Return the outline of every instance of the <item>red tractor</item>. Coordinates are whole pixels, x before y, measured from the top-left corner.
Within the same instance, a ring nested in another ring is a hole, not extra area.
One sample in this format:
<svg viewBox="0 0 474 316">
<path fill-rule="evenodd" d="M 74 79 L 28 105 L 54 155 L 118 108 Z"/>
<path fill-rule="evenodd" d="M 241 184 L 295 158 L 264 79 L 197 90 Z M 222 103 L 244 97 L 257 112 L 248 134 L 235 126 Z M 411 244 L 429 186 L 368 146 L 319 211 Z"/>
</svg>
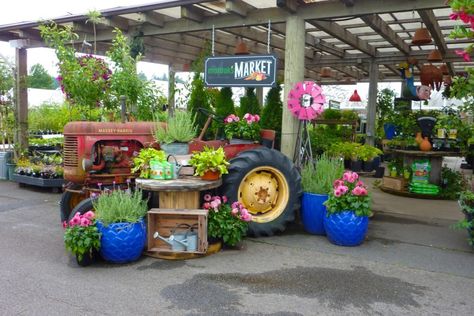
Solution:
<svg viewBox="0 0 474 316">
<path fill-rule="evenodd" d="M 269 236 L 284 230 L 287 224 L 295 219 L 295 212 L 299 207 L 299 200 L 301 193 L 300 175 L 293 163 L 283 154 L 272 148 L 275 132 L 268 130 L 262 130 L 262 139 L 267 146 L 256 144 L 230 144 L 225 140 L 203 141 L 203 136 L 212 119 L 217 119 L 214 113 L 208 112 L 209 118 L 199 137 L 191 142 L 189 152 L 198 151 L 205 146 L 216 148 L 222 146 L 230 163 L 229 173 L 223 176 L 223 183 L 219 190 L 222 195 L 226 195 L 230 202 L 239 201 L 253 214 L 253 221 L 249 226 L 249 234 L 253 236 Z M 136 175 L 130 172 L 131 159 L 141 148 L 154 145 L 153 130 L 156 123 L 148 122 L 108 123 L 88 122 L 71 122 L 64 127 L 64 176 L 68 183 L 65 188 L 60 204 L 61 221 L 69 220 L 76 212 L 84 212 L 91 209 L 93 196 L 105 187 L 116 188 L 130 185 Z"/>
</svg>

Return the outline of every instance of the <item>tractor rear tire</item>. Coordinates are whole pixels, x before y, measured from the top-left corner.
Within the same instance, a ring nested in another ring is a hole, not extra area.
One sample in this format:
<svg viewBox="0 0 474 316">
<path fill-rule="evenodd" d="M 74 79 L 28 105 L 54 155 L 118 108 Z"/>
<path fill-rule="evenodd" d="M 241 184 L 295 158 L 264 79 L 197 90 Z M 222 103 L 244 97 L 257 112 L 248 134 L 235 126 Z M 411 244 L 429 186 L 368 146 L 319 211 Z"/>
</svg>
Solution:
<svg viewBox="0 0 474 316">
<path fill-rule="evenodd" d="M 78 205 L 83 198 L 84 197 L 82 194 L 76 193 L 74 192 L 64 191 L 61 197 L 60 204 L 60 214 L 61 222 L 68 221 L 70 213 L 74 209 L 76 205 Z M 72 190 L 78 190 L 82 188 L 82 186 L 76 184 L 71 187 Z"/>
<path fill-rule="evenodd" d="M 78 213 L 82 215 L 89 211 L 94 211 L 93 204 L 93 202 L 94 198 L 87 198 L 83 200 L 71 211 L 68 221 L 72 220 L 72 219 L 76 213 Z"/>
<path fill-rule="evenodd" d="M 296 211 L 300 206 L 300 197 L 302 193 L 300 174 L 293 163 L 279 151 L 263 147 L 259 148 L 244 151 L 230 161 L 229 173 L 223 176 L 223 184 L 221 188 L 221 194 L 227 196 L 230 202 L 239 201 L 247 208 L 252 215 L 253 219 L 249 224 L 248 235 L 257 237 L 262 236 L 270 236 L 284 231 L 288 223 L 294 221 Z"/>
</svg>

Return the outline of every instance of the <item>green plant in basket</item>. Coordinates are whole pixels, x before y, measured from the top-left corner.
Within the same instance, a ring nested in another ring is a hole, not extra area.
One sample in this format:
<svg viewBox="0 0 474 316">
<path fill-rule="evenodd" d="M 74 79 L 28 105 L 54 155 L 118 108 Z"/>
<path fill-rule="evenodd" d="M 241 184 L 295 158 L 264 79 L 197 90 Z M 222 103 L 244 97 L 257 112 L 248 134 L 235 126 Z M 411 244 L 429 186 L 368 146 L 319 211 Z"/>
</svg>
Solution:
<svg viewBox="0 0 474 316">
<path fill-rule="evenodd" d="M 467 190 L 461 192 L 459 196 L 458 201 L 460 207 L 465 216 L 465 218 L 459 221 L 451 227 L 458 229 L 467 229 L 469 235 L 468 240 L 469 244 L 474 247 L 474 192 L 470 191 L 471 190 Z"/>
<path fill-rule="evenodd" d="M 357 173 L 350 171 L 346 171 L 342 177 L 334 182 L 333 189 L 330 193 L 328 200 L 324 203 L 326 206 L 328 215 L 335 213 L 347 211 L 354 211 L 357 216 L 368 216 L 371 214 L 370 205 L 370 197 L 367 189 L 363 182 L 359 180 L 359 177 Z"/>
<path fill-rule="evenodd" d="M 142 148 L 137 156 L 133 158 L 133 167 L 130 171 L 134 173 L 140 171 L 139 178 L 150 178 L 150 160 L 166 161 L 166 155 L 164 151 L 153 148 Z"/>
<path fill-rule="evenodd" d="M 66 249 L 76 256 L 77 260 L 81 261 L 86 254 L 91 256 L 93 251 L 98 251 L 100 247 L 100 234 L 95 224 L 94 212 L 90 211 L 82 215 L 80 213 L 76 213 L 74 217 L 68 222 L 63 222 L 63 228 L 65 229 L 64 240 Z"/>
<path fill-rule="evenodd" d="M 100 194 L 98 198 L 94 200 L 93 204 L 96 211 L 96 218 L 106 226 L 113 223 L 122 223 L 120 222 L 134 223 L 139 222 L 146 214 L 148 210 L 147 201 L 142 198 L 142 190 L 136 190 L 133 192 L 118 190 L 114 190 L 112 191 L 105 191 Z"/>
<path fill-rule="evenodd" d="M 303 166 L 301 173 L 302 185 L 304 192 L 319 194 L 328 194 L 331 190 L 334 182 L 344 171 L 344 167 L 340 158 L 336 157 L 331 157 L 326 154 L 323 154 L 316 159 L 315 164 L 307 164 Z"/>
<path fill-rule="evenodd" d="M 167 120 L 167 125 L 165 129 L 162 125 L 157 125 L 154 135 L 156 141 L 160 143 L 166 143 L 166 144 L 174 142 L 186 143 L 192 140 L 196 136 L 197 132 L 197 128 L 195 126 L 195 121 L 192 116 L 191 112 L 180 111 L 176 111 L 173 116 L 169 116 Z"/>
<path fill-rule="evenodd" d="M 228 173 L 228 169 L 229 163 L 226 159 L 225 154 L 223 147 L 219 147 L 218 149 L 214 149 L 210 147 L 204 147 L 203 151 L 199 152 L 194 152 L 190 160 L 189 159 L 189 164 L 196 168 L 195 175 L 201 176 L 208 171 L 218 172 L 222 175 Z"/>
</svg>

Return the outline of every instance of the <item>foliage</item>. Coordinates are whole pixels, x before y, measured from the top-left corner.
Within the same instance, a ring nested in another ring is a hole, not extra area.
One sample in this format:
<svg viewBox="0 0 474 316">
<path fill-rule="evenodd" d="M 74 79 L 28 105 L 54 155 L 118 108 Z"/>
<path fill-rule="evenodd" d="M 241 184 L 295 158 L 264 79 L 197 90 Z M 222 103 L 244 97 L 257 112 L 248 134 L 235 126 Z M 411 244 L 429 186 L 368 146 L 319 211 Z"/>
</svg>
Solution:
<svg viewBox="0 0 474 316">
<path fill-rule="evenodd" d="M 204 195 L 204 201 L 203 208 L 208 210 L 208 236 L 216 238 L 222 238 L 225 244 L 232 246 L 235 246 L 246 234 L 248 227 L 248 222 L 252 221 L 252 216 L 244 206 L 240 202 L 235 202 L 231 205 L 227 204 L 227 196 L 212 196 L 209 194 Z"/>
<path fill-rule="evenodd" d="M 349 141 L 352 136 L 352 129 L 350 126 L 340 125 L 331 127 L 327 125 L 323 124 L 316 124 L 318 125 L 308 127 L 311 141 L 311 145 L 313 153 L 317 155 L 322 153 L 330 149 L 333 144 L 345 141 Z"/>
<path fill-rule="evenodd" d="M 326 154 L 323 154 L 316 159 L 315 164 L 310 163 L 303 166 L 301 173 L 302 183 L 303 190 L 306 192 L 320 194 L 328 194 L 331 190 L 333 183 L 344 171 L 344 167 L 340 158 L 335 157 L 331 157 Z"/>
<path fill-rule="evenodd" d="M 341 119 L 341 112 L 340 110 L 332 109 L 325 109 L 322 114 L 321 118 L 323 119 L 330 120 L 337 120 Z"/>
<path fill-rule="evenodd" d="M 282 87 L 278 83 L 276 86 L 271 88 L 268 93 L 265 100 L 265 105 L 262 112 L 261 123 L 261 127 L 265 129 L 271 129 L 276 131 L 276 135 L 275 144 L 280 144 L 281 137 L 283 105 L 281 98 L 281 93 Z"/>
<path fill-rule="evenodd" d="M 7 63 L 1 60 L 0 61 L 0 96 L 6 96 L 9 90 L 13 88 L 14 84 L 13 70 L 12 69 Z"/>
<path fill-rule="evenodd" d="M 461 172 L 452 170 L 451 168 L 443 167 L 441 171 L 441 189 L 440 196 L 444 198 L 454 200 L 459 197 L 461 192 L 467 190 L 467 182 L 464 178 Z"/>
<path fill-rule="evenodd" d="M 86 20 L 86 24 L 90 22 L 90 24 L 91 22 L 93 27 L 94 43 L 94 53 L 95 55 L 97 50 L 96 39 L 96 26 L 100 21 L 101 17 L 101 13 L 99 11 L 95 10 L 89 10 L 91 11 L 87 12 L 88 19 Z"/>
<path fill-rule="evenodd" d="M 356 160 L 360 159 L 360 154 L 359 156 L 360 149 L 363 145 L 358 143 L 350 142 L 336 142 L 331 145 L 328 150 L 328 154 L 332 156 L 335 156 L 342 157 L 347 160 Z"/>
<path fill-rule="evenodd" d="M 474 246 L 474 194 L 471 190 L 467 190 L 460 192 L 458 202 L 462 212 L 464 213 L 465 217 L 464 219 L 457 222 L 453 227 L 457 229 L 467 229 L 469 233 L 468 242 L 471 246 Z"/>
<path fill-rule="evenodd" d="M 49 89 L 55 89 L 54 80 L 49 74 L 44 67 L 40 64 L 36 64 L 31 67 L 30 71 L 30 75 L 28 77 L 28 87 L 30 88 Z"/>
<path fill-rule="evenodd" d="M 191 85 L 191 93 L 187 105 L 187 109 L 196 119 L 195 123 L 199 130 L 203 128 L 206 121 L 207 117 L 201 114 L 198 110 L 199 108 L 203 108 L 207 110 L 210 110 L 209 96 L 206 92 L 203 79 L 200 73 L 195 73 Z"/>
<path fill-rule="evenodd" d="M 381 150 L 375 147 L 370 145 L 365 144 L 357 147 L 356 151 L 357 157 L 361 160 L 366 161 L 370 161 L 372 160 L 383 153 Z"/>
<path fill-rule="evenodd" d="M 164 151 L 153 148 L 142 148 L 137 156 L 133 158 L 133 167 L 131 170 L 132 173 L 140 172 L 139 178 L 149 178 L 150 174 L 150 161 L 153 160 L 166 161 L 166 155 Z"/>
<path fill-rule="evenodd" d="M 62 147 L 64 142 L 64 138 L 62 137 L 55 137 L 51 138 L 29 138 L 29 140 L 28 142 L 30 146 L 60 146 Z"/>
<path fill-rule="evenodd" d="M 93 201 L 93 205 L 96 212 L 96 218 L 106 226 L 113 223 L 127 222 L 132 223 L 137 222 L 145 216 L 148 210 L 147 201 L 142 198 L 142 190 L 136 190 L 132 192 L 118 190 L 108 191 L 106 190 L 100 194 L 98 198 Z"/>
<path fill-rule="evenodd" d="M 210 171 L 216 171 L 222 174 L 228 174 L 228 169 L 229 163 L 225 157 L 225 153 L 223 147 L 219 147 L 218 149 L 214 149 L 209 147 L 204 147 L 202 151 L 200 152 L 195 151 L 188 163 L 196 168 L 195 175 L 203 176 L 205 172 Z"/>
<path fill-rule="evenodd" d="M 366 187 L 355 172 L 348 171 L 343 174 L 342 178 L 335 181 L 333 187 L 333 191 L 330 192 L 328 200 L 324 203 L 327 208 L 327 215 L 345 211 L 354 211 L 357 216 L 368 216 L 371 214 L 370 205 L 370 197 Z"/>
<path fill-rule="evenodd" d="M 240 98 L 240 105 L 239 110 L 240 116 L 242 116 L 246 113 L 255 114 L 260 114 L 261 108 L 260 110 L 260 105 L 257 97 L 255 93 L 255 88 L 246 88 L 245 91 L 246 91 L 245 96 L 244 96 Z"/>
<path fill-rule="evenodd" d="M 168 117 L 166 129 L 161 124 L 157 124 L 156 129 L 154 135 L 155 140 L 160 143 L 167 143 L 177 142 L 186 143 L 192 140 L 196 136 L 197 130 L 194 123 L 194 120 L 190 113 L 185 111 L 176 111 L 173 116 Z"/>
<path fill-rule="evenodd" d="M 0 60 L 0 132 L 1 144 L 8 143 L 12 143 L 16 124 L 15 120 L 14 111 L 14 106 L 12 100 L 12 94 L 10 94 L 10 90 L 12 89 L 14 84 L 13 71 L 11 67 L 4 61 Z"/>
<path fill-rule="evenodd" d="M 259 124 L 260 118 L 258 114 L 254 115 L 246 113 L 241 120 L 237 115 L 232 114 L 225 118 L 224 123 L 224 131 L 227 139 L 237 138 L 251 140 L 260 140 L 260 126 Z"/>
<path fill-rule="evenodd" d="M 343 120 L 352 121 L 360 119 L 358 113 L 354 110 L 342 110 L 341 113 L 341 119 Z"/>
<path fill-rule="evenodd" d="M 376 109 L 377 125 L 377 134 L 381 136 L 384 135 L 383 125 L 386 123 L 397 123 L 395 122 L 390 122 L 391 117 L 394 112 L 393 107 L 393 103 L 395 96 L 395 91 L 387 88 L 377 92 L 377 105 Z"/>
<path fill-rule="evenodd" d="M 97 251 L 100 247 L 100 234 L 95 224 L 94 213 L 90 211 L 83 215 L 76 213 L 74 217 L 68 222 L 70 223 L 63 222 L 63 227 L 65 228 L 64 239 L 66 249 L 76 256 L 79 261 L 81 261 L 86 253 L 92 254 L 93 250 Z"/>
<path fill-rule="evenodd" d="M 235 112 L 234 101 L 233 103 L 232 94 L 233 96 L 232 89 L 229 87 L 223 87 L 219 92 L 219 93 L 216 99 L 215 110 L 216 114 L 221 117 L 226 117 L 231 114 Z"/>
</svg>

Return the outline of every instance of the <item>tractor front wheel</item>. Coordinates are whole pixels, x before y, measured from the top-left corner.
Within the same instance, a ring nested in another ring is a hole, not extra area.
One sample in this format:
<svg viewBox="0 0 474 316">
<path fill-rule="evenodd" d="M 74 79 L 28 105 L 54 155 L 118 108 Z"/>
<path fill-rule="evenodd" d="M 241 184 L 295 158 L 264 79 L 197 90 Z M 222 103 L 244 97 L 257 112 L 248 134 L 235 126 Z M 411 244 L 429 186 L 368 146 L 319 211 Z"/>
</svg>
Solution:
<svg viewBox="0 0 474 316">
<path fill-rule="evenodd" d="M 252 215 L 253 219 L 249 226 L 248 234 L 252 236 L 271 236 L 278 232 L 283 232 L 288 223 L 294 220 L 296 211 L 300 205 L 300 197 L 302 192 L 300 175 L 293 163 L 283 154 L 275 150 L 263 147 L 255 149 L 244 151 L 230 161 L 229 173 L 223 176 L 222 194 L 227 196 L 230 202 L 238 201 L 244 205 Z"/>
</svg>

